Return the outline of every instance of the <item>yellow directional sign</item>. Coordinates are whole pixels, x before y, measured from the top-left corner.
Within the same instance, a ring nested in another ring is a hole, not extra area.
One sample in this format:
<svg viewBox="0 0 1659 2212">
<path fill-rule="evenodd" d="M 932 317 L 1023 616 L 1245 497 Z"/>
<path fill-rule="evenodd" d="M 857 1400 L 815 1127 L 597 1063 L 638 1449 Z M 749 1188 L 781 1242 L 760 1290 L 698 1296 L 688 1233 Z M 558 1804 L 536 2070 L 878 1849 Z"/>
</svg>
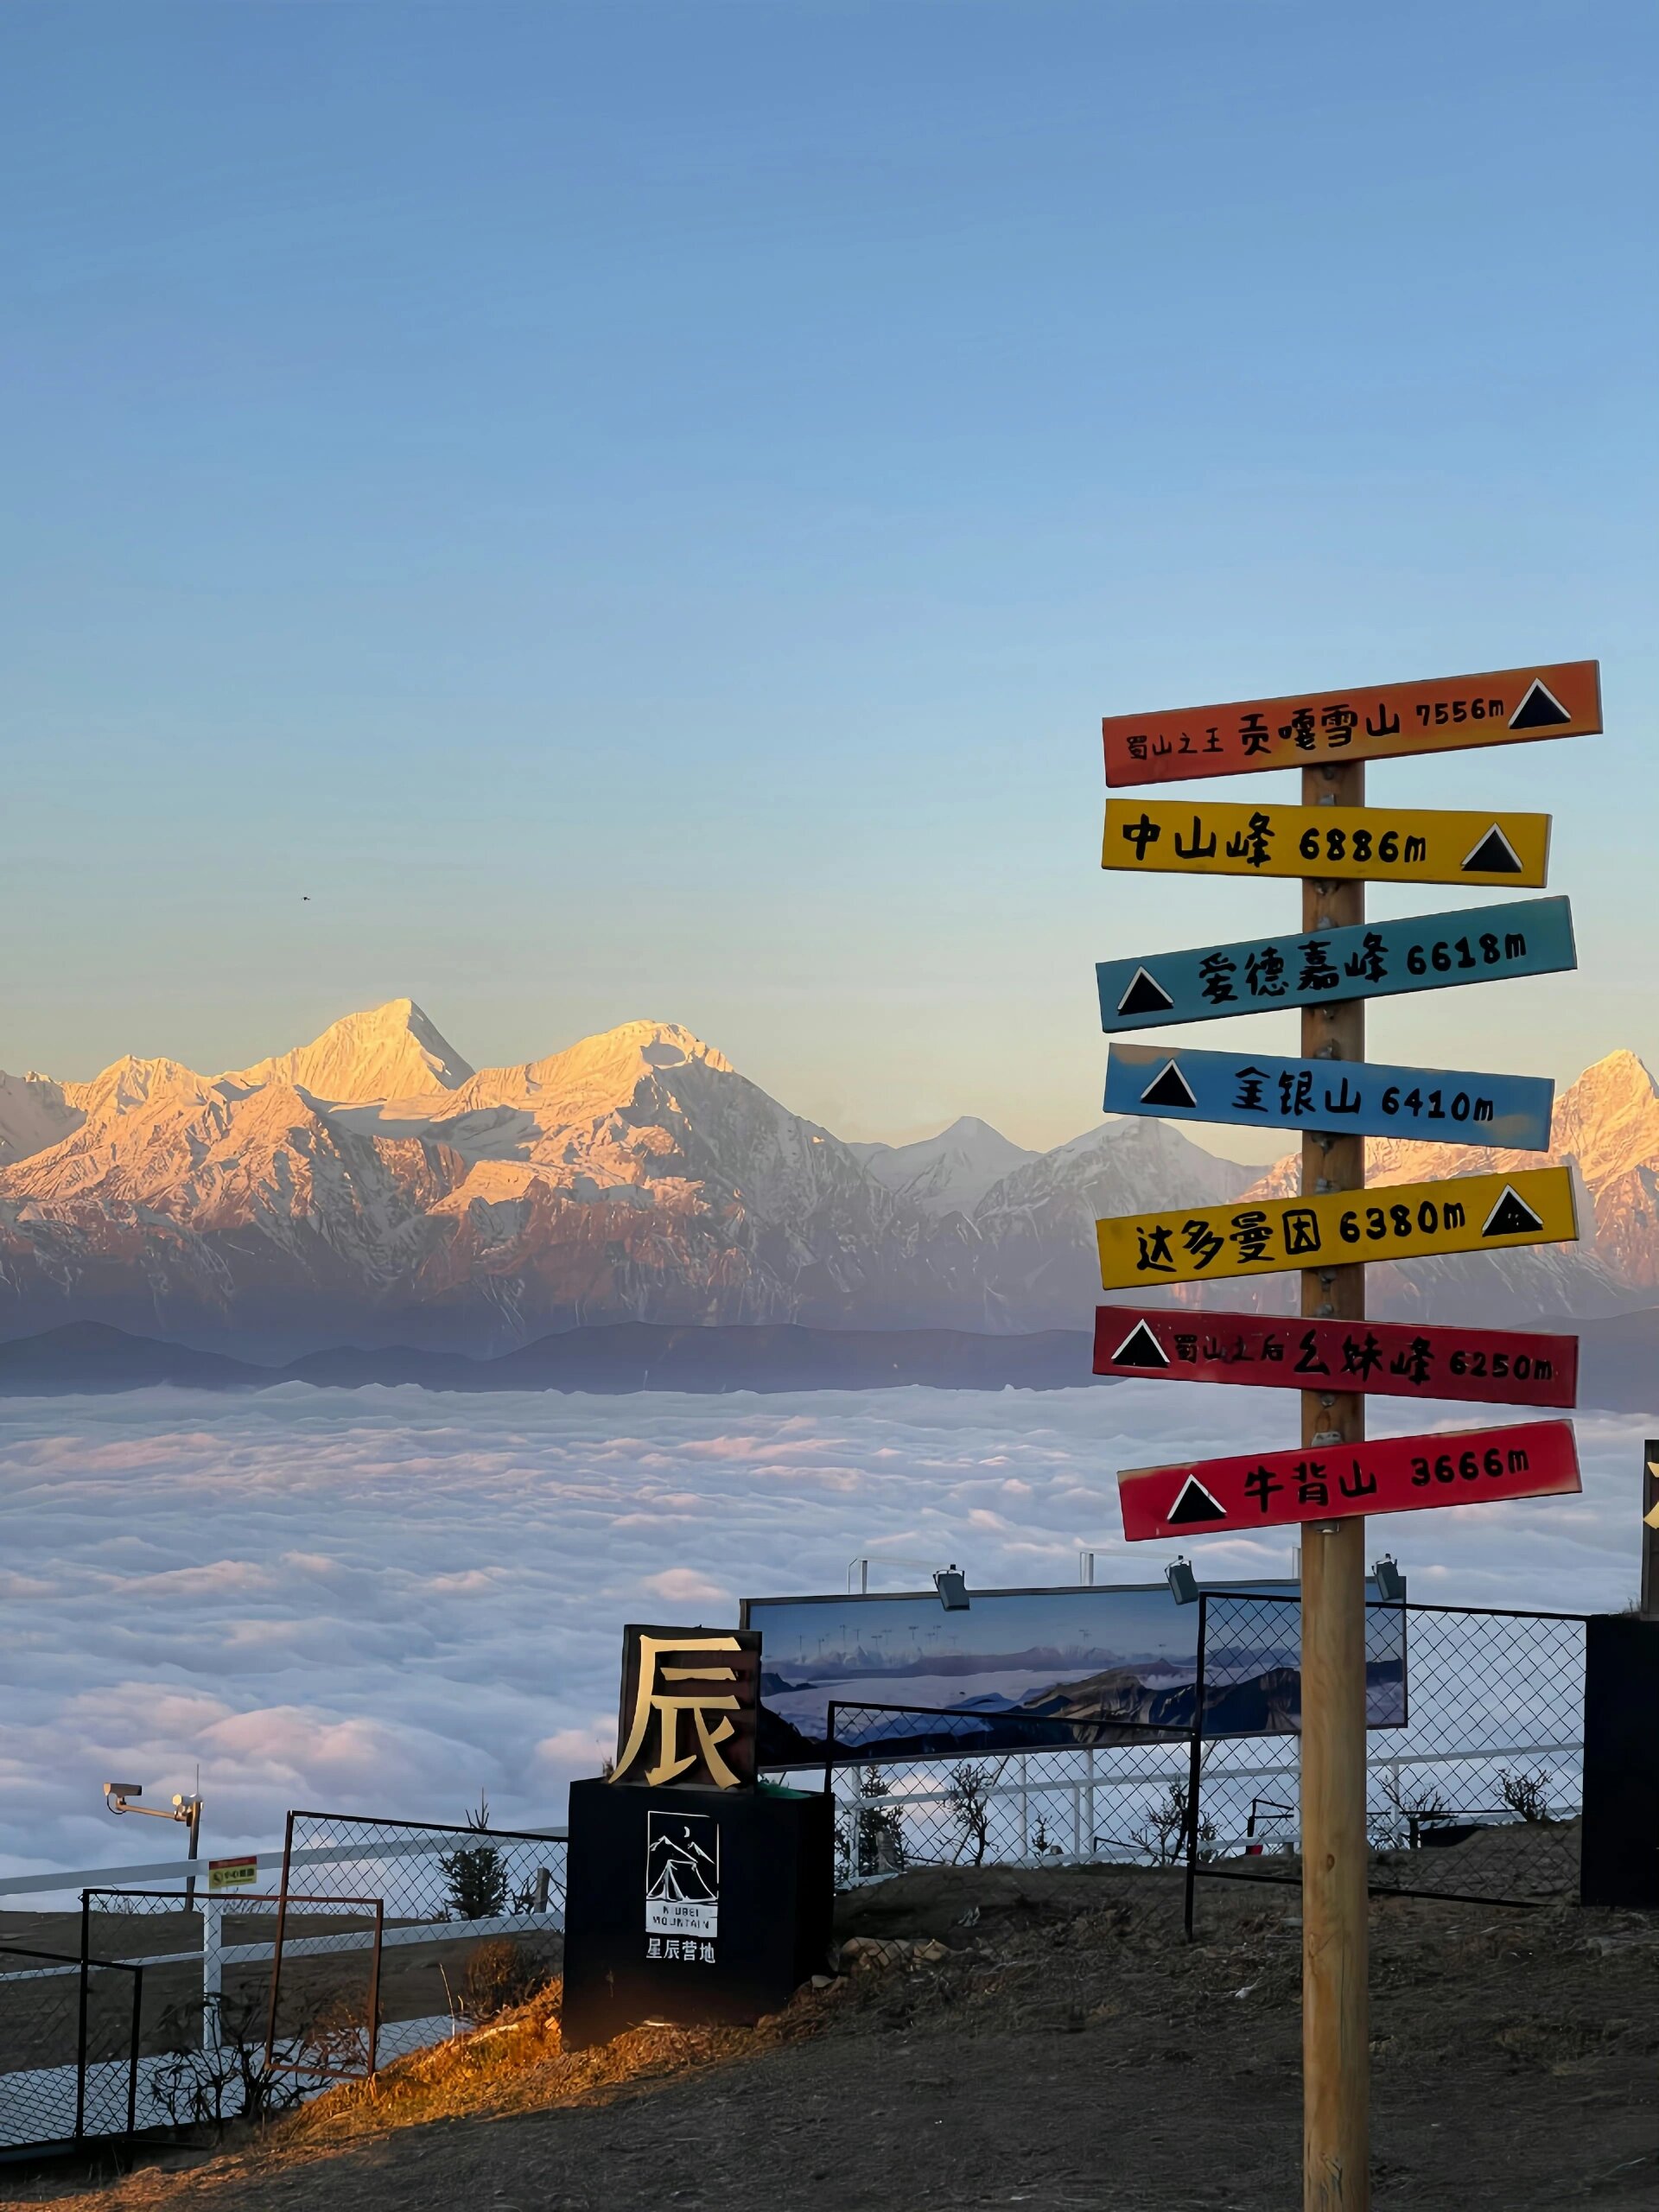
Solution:
<svg viewBox="0 0 1659 2212">
<path fill-rule="evenodd" d="M 1553 1167 L 1281 1199 L 1247 1199 L 1192 1209 L 1169 1207 L 1096 1222 L 1103 1288 L 1142 1290 L 1159 1281 L 1191 1281 L 1577 1240 L 1579 1236 L 1570 1170 Z"/>
<path fill-rule="evenodd" d="M 1550 817 L 1543 815 L 1480 813 L 1403 808 L 1353 808 L 1108 799 L 1102 865 L 1108 869 L 1313 878 L 1357 878 L 1391 881 L 1542 887 L 1547 881 Z"/>
</svg>

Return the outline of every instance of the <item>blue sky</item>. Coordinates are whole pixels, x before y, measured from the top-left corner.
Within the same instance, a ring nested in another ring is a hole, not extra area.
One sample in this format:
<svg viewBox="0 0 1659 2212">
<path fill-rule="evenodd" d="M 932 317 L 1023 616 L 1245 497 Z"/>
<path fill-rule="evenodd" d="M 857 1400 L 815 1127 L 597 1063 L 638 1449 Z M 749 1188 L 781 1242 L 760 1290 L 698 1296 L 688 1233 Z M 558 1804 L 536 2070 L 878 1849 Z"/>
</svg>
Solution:
<svg viewBox="0 0 1659 2212">
<path fill-rule="evenodd" d="M 1097 871 L 1102 713 L 1592 654 L 1602 658 L 1610 736 L 1374 769 L 1373 795 L 1555 812 L 1554 887 L 1573 896 L 1584 965 L 1578 976 L 1398 1001 L 1372 1024 L 1377 1057 L 1569 1076 L 1620 1044 L 1659 1059 L 1649 889 L 1654 826 L 1654 12 L 1648 5 L 981 4 L 981 0 L 493 5 L 24 5 L 0 18 L 0 270 L 10 313 L 0 368 L 0 624 L 8 793 L 0 1065 L 84 1076 L 128 1048 L 229 1067 L 302 1039 L 349 1007 L 410 993 L 475 1063 L 521 1059 L 642 1014 L 686 1021 L 781 1098 L 850 1136 L 910 1136 L 974 1110 L 1027 1142 L 1056 1141 L 1095 1118 L 1104 1060 L 1091 988 L 1096 957 L 1243 935 L 1295 912 L 1294 886 L 1131 884 Z M 1459 902 L 1376 891 L 1381 912 Z"/>
</svg>

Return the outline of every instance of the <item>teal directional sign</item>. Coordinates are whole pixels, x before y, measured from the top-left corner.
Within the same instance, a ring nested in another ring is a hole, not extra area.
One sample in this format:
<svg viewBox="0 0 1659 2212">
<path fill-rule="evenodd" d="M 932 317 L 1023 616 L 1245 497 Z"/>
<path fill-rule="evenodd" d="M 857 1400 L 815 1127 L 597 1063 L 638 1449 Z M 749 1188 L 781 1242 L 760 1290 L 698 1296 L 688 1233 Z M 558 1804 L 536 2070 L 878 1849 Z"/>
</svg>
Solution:
<svg viewBox="0 0 1659 2212">
<path fill-rule="evenodd" d="M 1573 969 L 1577 965 L 1569 904 L 1564 896 L 1305 932 L 1097 963 L 1103 1028 L 1118 1032 L 1357 998 L 1374 997 Z"/>
<path fill-rule="evenodd" d="M 1106 1112 L 1211 1122 L 1310 1128 L 1531 1151 L 1548 1150 L 1554 1084 L 1547 1079 L 1168 1047 L 1116 1043 L 1110 1049 L 1104 1104 Z"/>
</svg>

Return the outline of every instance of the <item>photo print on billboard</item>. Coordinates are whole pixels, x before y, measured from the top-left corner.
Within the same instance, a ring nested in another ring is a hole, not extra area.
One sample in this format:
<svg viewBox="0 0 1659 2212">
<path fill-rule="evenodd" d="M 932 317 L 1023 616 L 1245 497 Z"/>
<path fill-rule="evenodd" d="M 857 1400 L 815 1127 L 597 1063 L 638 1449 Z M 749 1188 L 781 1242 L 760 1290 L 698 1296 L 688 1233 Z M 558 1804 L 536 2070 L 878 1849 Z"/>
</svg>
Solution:
<svg viewBox="0 0 1659 2212">
<path fill-rule="evenodd" d="M 1191 1730 L 1198 1698 L 1199 1605 L 1176 1603 L 1166 1582 L 1147 1585 L 972 1591 L 967 1610 L 946 1612 L 935 1592 L 746 1599 L 741 1625 L 762 1633 L 759 1758 L 766 1769 L 824 1764 L 832 1755 L 826 1732 L 830 1704 L 838 1706 L 835 1758 L 862 1761 L 939 1752 L 992 1752 L 1124 1742 L 1149 1728 Z M 1205 1586 L 1208 1595 L 1277 1600 L 1254 1607 L 1216 1607 L 1205 1656 L 1204 1732 L 1207 1737 L 1244 1737 L 1298 1732 L 1300 1725 L 1300 1608 L 1294 1582 L 1257 1580 Z M 1367 1700 L 1370 1727 L 1403 1727 L 1407 1719 L 1405 1615 L 1367 1584 Z"/>
</svg>

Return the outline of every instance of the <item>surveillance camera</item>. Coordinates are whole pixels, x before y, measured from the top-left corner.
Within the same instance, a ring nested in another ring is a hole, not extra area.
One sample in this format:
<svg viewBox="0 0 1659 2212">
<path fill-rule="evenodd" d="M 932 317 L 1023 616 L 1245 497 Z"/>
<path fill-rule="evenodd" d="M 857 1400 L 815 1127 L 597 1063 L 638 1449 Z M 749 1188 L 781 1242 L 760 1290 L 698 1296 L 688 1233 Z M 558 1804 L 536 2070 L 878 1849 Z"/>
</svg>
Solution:
<svg viewBox="0 0 1659 2212">
<path fill-rule="evenodd" d="M 143 1796 L 142 1785 L 112 1781 L 105 1783 L 104 1789 L 106 1797 L 130 1798 Z"/>
</svg>

